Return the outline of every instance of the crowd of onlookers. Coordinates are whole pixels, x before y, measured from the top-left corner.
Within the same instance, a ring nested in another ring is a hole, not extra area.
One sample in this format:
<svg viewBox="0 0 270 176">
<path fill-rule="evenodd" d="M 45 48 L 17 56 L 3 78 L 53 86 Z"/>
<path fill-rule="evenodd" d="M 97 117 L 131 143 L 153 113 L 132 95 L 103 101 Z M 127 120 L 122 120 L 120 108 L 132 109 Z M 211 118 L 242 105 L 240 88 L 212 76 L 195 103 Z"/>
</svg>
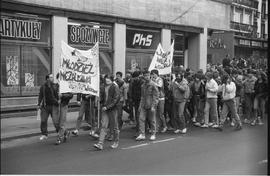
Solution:
<svg viewBox="0 0 270 176">
<path fill-rule="evenodd" d="M 158 70 L 145 71 L 137 70 L 131 72 L 127 72 L 124 79 L 122 72 L 117 72 L 115 76 L 109 74 L 100 78 L 100 97 L 98 98 L 91 95 L 79 94 L 77 97 L 80 108 L 78 119 L 72 134 L 78 136 L 84 113 L 85 118 L 91 129 L 90 135 L 99 139 L 97 144 L 93 145 L 98 149 L 103 149 L 103 144 L 105 140 L 114 141 L 112 148 L 117 148 L 119 144 L 119 135 L 124 123 L 123 116 L 124 110 L 128 115 L 128 121 L 124 122 L 134 125 L 136 140 L 145 140 L 146 134 L 150 133 L 150 140 L 155 140 L 158 132 L 163 133 L 168 131 L 172 131 L 176 134 L 184 134 L 188 132 L 191 125 L 203 128 L 213 128 L 222 131 L 227 124 L 234 127 L 237 130 L 241 130 L 243 123 L 253 125 L 263 125 L 268 113 L 268 77 L 267 68 L 264 64 L 262 68 L 247 62 L 245 59 L 231 59 L 226 57 L 221 64 L 209 65 L 208 63 L 206 73 L 202 70 L 194 71 L 188 68 L 181 66 L 174 70 L 172 74 L 164 75 L 159 75 Z M 69 135 L 68 131 L 63 130 L 56 143 L 59 144 L 67 139 Z M 64 96 L 58 96 L 57 91 L 54 91 L 61 108 L 61 101 Z M 46 138 L 47 134 L 43 124 L 43 135 L 41 140 Z M 58 131 L 62 131 L 60 126 Z M 42 96 L 39 97 L 41 102 Z M 99 113 L 96 109 L 100 109 Z"/>
</svg>

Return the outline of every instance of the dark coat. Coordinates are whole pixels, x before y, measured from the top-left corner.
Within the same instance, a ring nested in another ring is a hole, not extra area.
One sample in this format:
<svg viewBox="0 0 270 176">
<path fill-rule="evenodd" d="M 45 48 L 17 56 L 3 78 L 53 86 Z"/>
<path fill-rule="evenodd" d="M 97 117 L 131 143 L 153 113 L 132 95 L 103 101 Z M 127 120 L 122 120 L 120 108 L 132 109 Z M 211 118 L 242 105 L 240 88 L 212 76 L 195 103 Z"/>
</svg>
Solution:
<svg viewBox="0 0 270 176">
<path fill-rule="evenodd" d="M 101 107 L 105 107 L 108 109 L 106 110 L 111 110 L 117 107 L 117 105 L 120 100 L 120 93 L 118 85 L 117 85 L 114 83 L 113 82 L 108 91 L 108 95 L 106 95 L 105 87 L 102 87 L 103 90 L 100 91 L 100 101 Z M 107 100 L 106 101 L 106 96 L 108 96 Z"/>
<path fill-rule="evenodd" d="M 39 96 L 38 101 L 38 106 L 44 106 L 42 107 L 54 105 L 58 106 L 58 102 L 57 98 L 54 93 L 53 83 L 52 83 L 48 81 L 46 81 L 40 88 Z"/>
<path fill-rule="evenodd" d="M 159 101 L 159 92 L 157 86 L 152 82 L 154 81 L 151 81 L 148 83 L 145 82 L 141 87 L 141 95 L 140 106 L 141 108 L 150 109 L 153 107 L 156 108 Z"/>
</svg>

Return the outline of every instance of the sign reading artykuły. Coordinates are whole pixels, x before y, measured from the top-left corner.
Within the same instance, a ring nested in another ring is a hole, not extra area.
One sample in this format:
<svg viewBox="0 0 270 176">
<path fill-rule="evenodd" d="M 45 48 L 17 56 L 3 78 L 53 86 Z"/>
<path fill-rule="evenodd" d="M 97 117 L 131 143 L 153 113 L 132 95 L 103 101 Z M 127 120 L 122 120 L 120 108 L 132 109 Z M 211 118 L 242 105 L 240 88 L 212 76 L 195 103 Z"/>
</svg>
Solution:
<svg viewBox="0 0 270 176">
<path fill-rule="evenodd" d="M 165 52 L 162 47 L 160 43 L 157 48 L 154 56 L 152 60 L 148 70 L 150 71 L 156 69 L 154 70 L 158 70 L 160 75 L 170 74 L 171 72 L 173 56 L 174 48 L 174 40 L 173 42 L 169 50 L 170 51 Z"/>
<path fill-rule="evenodd" d="M 60 89 L 60 93 L 68 93 L 66 92 L 77 93 L 89 94 L 99 96 L 99 74 L 100 76 L 99 69 L 99 45 L 97 42 L 91 49 L 87 50 L 79 50 L 75 48 L 71 47 L 62 41 L 62 46 L 61 61 L 59 73 L 60 75 L 60 83 L 59 81 Z"/>
</svg>

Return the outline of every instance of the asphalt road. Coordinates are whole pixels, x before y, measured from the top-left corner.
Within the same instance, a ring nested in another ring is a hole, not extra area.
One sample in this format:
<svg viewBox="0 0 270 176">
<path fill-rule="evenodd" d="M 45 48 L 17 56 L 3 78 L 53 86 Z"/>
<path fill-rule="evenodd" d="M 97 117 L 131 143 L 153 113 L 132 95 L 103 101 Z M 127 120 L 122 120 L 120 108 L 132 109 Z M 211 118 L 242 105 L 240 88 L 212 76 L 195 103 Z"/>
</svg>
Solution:
<svg viewBox="0 0 270 176">
<path fill-rule="evenodd" d="M 171 132 L 164 134 L 159 134 L 156 141 L 152 142 L 148 140 L 141 142 L 134 141 L 134 130 L 130 128 L 126 128 L 121 132 L 120 139 L 120 145 L 118 149 L 110 149 L 111 142 L 106 142 L 104 151 L 96 151 L 93 145 L 96 141 L 88 135 L 88 131 L 84 131 L 77 137 L 71 137 L 68 142 L 58 146 L 54 145 L 56 137 L 51 135 L 48 140 L 40 142 L 36 137 L 1 143 L 1 174 L 84 174 L 88 175 L 101 174 L 106 174 L 123 175 L 129 174 L 138 175 L 142 174 L 146 175 L 155 174 L 175 174 L 179 175 L 198 174 L 232 174 L 236 175 L 243 174 L 262 174 L 267 175 L 267 168 L 268 164 L 267 155 L 267 123 L 262 126 L 257 126 L 253 127 L 245 125 L 241 131 L 234 131 L 232 127 L 227 127 L 222 133 L 213 129 L 204 129 L 196 127 L 192 127 L 185 135 L 174 134 Z"/>
</svg>

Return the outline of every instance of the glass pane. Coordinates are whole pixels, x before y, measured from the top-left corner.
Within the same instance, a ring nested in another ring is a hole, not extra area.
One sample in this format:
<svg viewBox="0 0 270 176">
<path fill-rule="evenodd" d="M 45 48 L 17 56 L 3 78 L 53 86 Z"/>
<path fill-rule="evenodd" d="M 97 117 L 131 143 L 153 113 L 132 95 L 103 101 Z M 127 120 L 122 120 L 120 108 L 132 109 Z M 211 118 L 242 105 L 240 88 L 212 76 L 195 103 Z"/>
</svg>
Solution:
<svg viewBox="0 0 270 176">
<path fill-rule="evenodd" d="M 20 89 L 19 85 L 20 85 L 19 79 L 20 67 L 19 68 L 20 62 L 20 47 L 18 46 L 1 44 L 1 97 L 14 96 L 19 96 L 20 94 Z"/>
<path fill-rule="evenodd" d="M 106 74 L 112 74 L 113 72 L 113 60 L 112 53 L 108 52 L 100 51 L 99 54 L 100 64 L 99 62 L 100 68 L 100 73 L 101 75 Z"/>
<path fill-rule="evenodd" d="M 150 68 L 149 67 L 151 62 L 154 55 L 155 54 L 143 53 L 127 53 L 126 56 L 126 70 L 127 70 L 135 71 L 137 66 L 138 67 L 142 70 Z"/>
<path fill-rule="evenodd" d="M 50 51 L 48 48 L 36 47 L 22 47 L 22 60 L 21 83 L 22 95 L 38 95 L 40 86 L 44 83 L 45 79 L 45 77 L 50 71 L 51 60 L 50 57 Z"/>
</svg>

